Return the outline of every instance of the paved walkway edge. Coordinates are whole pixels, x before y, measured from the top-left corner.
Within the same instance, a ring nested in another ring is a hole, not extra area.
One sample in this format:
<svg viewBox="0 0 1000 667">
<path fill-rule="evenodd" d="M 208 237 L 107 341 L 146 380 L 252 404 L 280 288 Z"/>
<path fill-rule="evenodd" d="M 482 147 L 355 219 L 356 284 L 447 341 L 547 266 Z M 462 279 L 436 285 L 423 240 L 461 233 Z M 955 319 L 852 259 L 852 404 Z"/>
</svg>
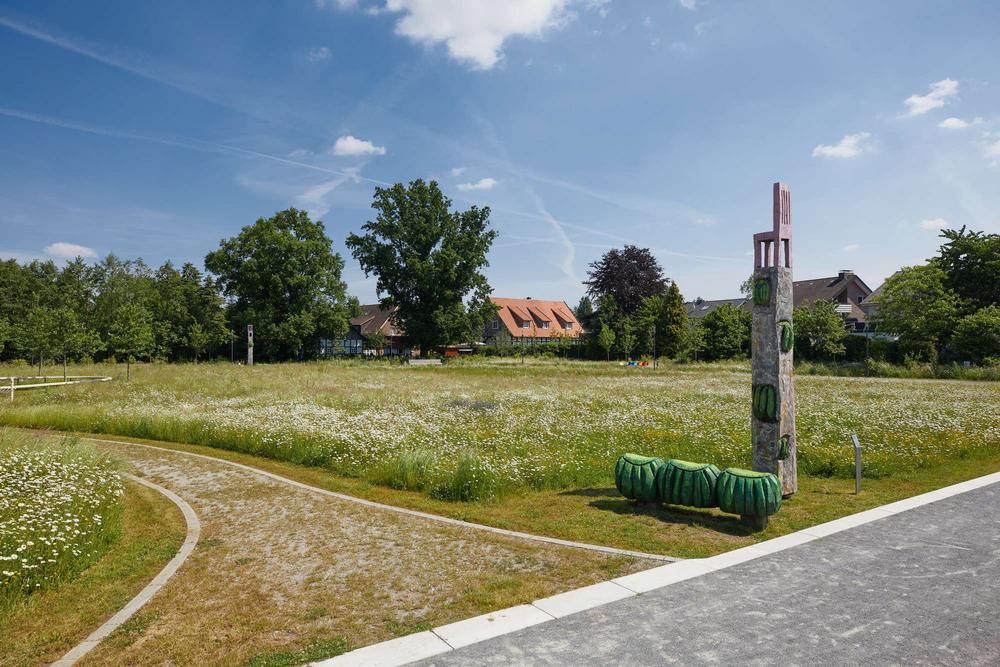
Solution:
<svg viewBox="0 0 1000 667">
<path fill-rule="evenodd" d="M 197 544 L 201 530 L 200 520 L 189 504 L 173 492 L 154 483 L 130 474 L 124 474 L 128 479 L 152 489 L 165 496 L 181 509 L 187 525 L 186 538 L 178 552 L 147 586 L 142 589 L 130 602 L 79 644 L 54 663 L 52 667 L 68 667 L 74 664 L 132 616 L 156 594 L 176 572 L 192 552 Z"/>
<path fill-rule="evenodd" d="M 301 489 L 369 507 L 461 527 L 485 531 L 509 537 L 604 553 L 611 555 L 632 557 L 669 563 L 676 562 L 682 559 L 662 555 L 578 542 L 520 532 L 461 520 L 372 501 L 320 488 L 303 483 L 263 470 L 224 459 L 182 450 L 120 440 L 101 439 L 80 435 L 79 439 L 87 441 L 141 447 L 193 457 L 227 465 Z"/>
<path fill-rule="evenodd" d="M 311 663 L 312 667 L 397 667 L 428 658 L 468 645 L 656 589 L 778 552 L 893 515 L 996 483 L 1000 483 L 1000 471 L 852 515 L 705 559 L 689 559 L 632 574 L 521 605 L 358 649 L 327 660 Z"/>
</svg>

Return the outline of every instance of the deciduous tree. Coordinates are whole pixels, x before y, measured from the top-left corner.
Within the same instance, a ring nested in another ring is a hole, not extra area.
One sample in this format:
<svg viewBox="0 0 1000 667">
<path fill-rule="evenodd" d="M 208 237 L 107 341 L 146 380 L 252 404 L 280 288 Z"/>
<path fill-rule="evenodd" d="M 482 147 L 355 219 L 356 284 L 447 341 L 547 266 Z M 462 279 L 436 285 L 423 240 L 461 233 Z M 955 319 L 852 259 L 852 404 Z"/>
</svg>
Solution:
<svg viewBox="0 0 1000 667">
<path fill-rule="evenodd" d="M 610 249 L 598 260 L 590 264 L 588 280 L 584 281 L 590 296 L 598 300 L 606 296 L 613 296 L 618 307 L 624 314 L 630 315 L 638 309 L 645 298 L 663 293 L 667 286 L 667 280 L 659 263 L 648 248 L 642 248 L 632 245 L 627 245 L 622 249 Z"/>
<path fill-rule="evenodd" d="M 490 287 L 482 270 L 488 265 L 487 254 L 498 232 L 489 228 L 490 209 L 473 206 L 466 211 L 451 211 L 451 201 L 443 194 L 435 181 L 428 183 L 418 179 L 405 186 L 399 183 L 387 188 L 376 187 L 372 208 L 377 212 L 376 219 L 363 225 L 364 234 L 350 234 L 346 243 L 367 275 L 376 275 L 376 286 L 383 308 L 397 307 L 396 320 L 425 356 L 441 345 L 468 341 L 481 334 L 486 322 L 496 314 L 496 307 L 489 301 Z"/>
<path fill-rule="evenodd" d="M 951 341 L 951 347 L 960 358 L 980 363 L 987 359 L 1000 359 L 1000 306 L 989 306 L 959 320 L 955 328 Z"/>
<path fill-rule="evenodd" d="M 53 311 L 48 319 L 50 346 L 51 350 L 61 358 L 63 367 L 63 377 L 65 382 L 67 375 L 67 364 L 70 357 L 77 358 L 84 356 L 89 357 L 102 347 L 102 342 L 98 334 L 84 323 L 72 307 L 64 306 Z"/>
<path fill-rule="evenodd" d="M 150 354 L 155 344 L 151 316 L 147 309 L 135 303 L 126 303 L 115 311 L 109 335 L 109 346 L 114 352 L 116 356 L 123 356 L 127 364 L 127 380 L 130 380 L 130 365 L 139 358 Z"/>
<path fill-rule="evenodd" d="M 943 230 L 940 235 L 948 241 L 942 245 L 937 256 L 930 261 L 945 273 L 944 285 L 959 297 L 959 306 L 962 314 L 970 314 L 980 309 L 995 305 L 1000 307 L 1000 234 L 967 231 L 964 226 L 959 230 Z"/>
<path fill-rule="evenodd" d="M 795 337 L 795 352 L 797 357 L 811 360 L 841 357 L 845 354 L 845 342 L 847 335 L 843 318 L 836 310 L 836 304 L 829 300 L 818 300 L 801 307 L 795 308 L 793 318 Z"/>
<path fill-rule="evenodd" d="M 348 330 L 348 318 L 353 306 L 346 297 L 346 285 L 342 279 L 343 261 L 340 255 L 334 252 L 322 222 L 311 220 L 306 212 L 291 208 L 242 228 L 237 236 L 222 241 L 219 248 L 205 256 L 205 267 L 218 277 L 218 284 L 232 300 L 228 317 L 234 329 L 241 329 L 251 323 L 255 328 L 255 350 L 264 358 L 277 360 L 293 358 L 318 351 L 319 338 L 342 338 Z"/>
<path fill-rule="evenodd" d="M 597 345 L 605 354 L 606 360 L 610 361 L 610 351 L 615 346 L 616 336 L 614 329 L 607 323 L 600 321 L 598 324 L 598 330 L 595 337 L 595 341 Z"/>
<path fill-rule="evenodd" d="M 699 357 L 708 361 L 745 357 L 749 354 L 752 318 L 750 312 L 727 303 L 713 310 L 699 320 L 701 343 Z"/>
<path fill-rule="evenodd" d="M 953 329 L 958 313 L 959 298 L 946 286 L 947 276 L 941 268 L 934 264 L 919 266 L 905 267 L 887 279 L 878 300 L 877 322 L 879 331 L 898 335 L 901 344 L 908 354 L 935 361 L 947 337 Z"/>
</svg>

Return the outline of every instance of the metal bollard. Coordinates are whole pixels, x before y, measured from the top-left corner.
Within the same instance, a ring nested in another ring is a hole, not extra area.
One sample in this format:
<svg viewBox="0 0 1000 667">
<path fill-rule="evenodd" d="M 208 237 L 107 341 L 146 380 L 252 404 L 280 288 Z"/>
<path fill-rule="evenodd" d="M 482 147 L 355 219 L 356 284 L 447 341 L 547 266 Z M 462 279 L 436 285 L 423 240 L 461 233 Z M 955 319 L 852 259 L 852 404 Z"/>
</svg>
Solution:
<svg viewBox="0 0 1000 667">
<path fill-rule="evenodd" d="M 855 493 L 858 494 L 861 492 L 861 481 L 862 459 L 862 447 L 856 434 L 852 434 L 851 438 L 853 443 L 855 458 Z"/>
</svg>

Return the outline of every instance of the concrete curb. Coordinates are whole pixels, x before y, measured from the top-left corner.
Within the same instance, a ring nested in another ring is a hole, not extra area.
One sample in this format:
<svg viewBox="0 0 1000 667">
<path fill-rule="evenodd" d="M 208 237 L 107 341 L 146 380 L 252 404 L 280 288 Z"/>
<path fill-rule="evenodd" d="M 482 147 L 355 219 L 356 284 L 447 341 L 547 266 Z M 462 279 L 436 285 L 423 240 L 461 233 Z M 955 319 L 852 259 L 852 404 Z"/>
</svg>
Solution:
<svg viewBox="0 0 1000 667">
<path fill-rule="evenodd" d="M 53 663 L 53 667 L 68 667 L 74 664 L 132 616 L 156 594 L 176 572 L 181 565 L 193 551 L 200 537 L 201 526 L 197 515 L 188 503 L 171 491 L 151 482 L 130 474 L 124 474 L 127 478 L 154 490 L 165 496 L 181 509 L 187 525 L 186 539 L 177 553 L 159 573 L 126 605 L 84 640 L 68 652 L 60 659 Z"/>
<path fill-rule="evenodd" d="M 397 667 L 445 653 L 454 649 L 626 598 L 641 594 L 791 548 L 960 494 L 1000 482 L 1000 472 L 988 475 L 875 508 L 709 558 L 684 560 L 571 591 L 523 605 L 513 607 L 419 633 L 422 651 L 418 655 L 399 650 L 408 636 L 372 645 L 323 661 L 311 663 L 313 667 L 340 667 L 360 665 L 377 665 L 381 667 Z"/>
<path fill-rule="evenodd" d="M 140 447 L 193 457 L 227 465 L 304 490 L 321 494 L 364 506 L 460 527 L 485 531 L 503 536 L 604 553 L 611 555 L 631 557 L 670 563 L 682 559 L 667 556 L 598 545 L 577 542 L 494 527 L 371 501 L 305 484 L 288 478 L 243 464 L 197 453 L 120 440 L 99 439 L 80 435 L 80 439 L 87 441 Z"/>
</svg>

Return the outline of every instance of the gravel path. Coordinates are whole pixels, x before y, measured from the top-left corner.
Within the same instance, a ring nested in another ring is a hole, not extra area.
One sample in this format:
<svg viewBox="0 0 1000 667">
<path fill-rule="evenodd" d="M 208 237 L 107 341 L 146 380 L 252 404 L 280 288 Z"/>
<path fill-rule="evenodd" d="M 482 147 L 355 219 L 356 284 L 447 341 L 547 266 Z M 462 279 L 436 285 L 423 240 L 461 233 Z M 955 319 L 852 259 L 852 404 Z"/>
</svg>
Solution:
<svg viewBox="0 0 1000 667">
<path fill-rule="evenodd" d="M 515 599 L 528 600 L 649 567 L 653 562 L 515 539 L 368 507 L 296 487 L 219 462 L 179 453 L 105 442 L 99 445 L 128 461 L 136 474 L 172 490 L 192 505 L 202 521 L 202 540 L 176 576 L 130 621 L 84 658 L 81 664 L 245 664 L 252 656 L 303 648 L 316 642 L 344 638 L 352 648 L 508 605 Z"/>
</svg>

